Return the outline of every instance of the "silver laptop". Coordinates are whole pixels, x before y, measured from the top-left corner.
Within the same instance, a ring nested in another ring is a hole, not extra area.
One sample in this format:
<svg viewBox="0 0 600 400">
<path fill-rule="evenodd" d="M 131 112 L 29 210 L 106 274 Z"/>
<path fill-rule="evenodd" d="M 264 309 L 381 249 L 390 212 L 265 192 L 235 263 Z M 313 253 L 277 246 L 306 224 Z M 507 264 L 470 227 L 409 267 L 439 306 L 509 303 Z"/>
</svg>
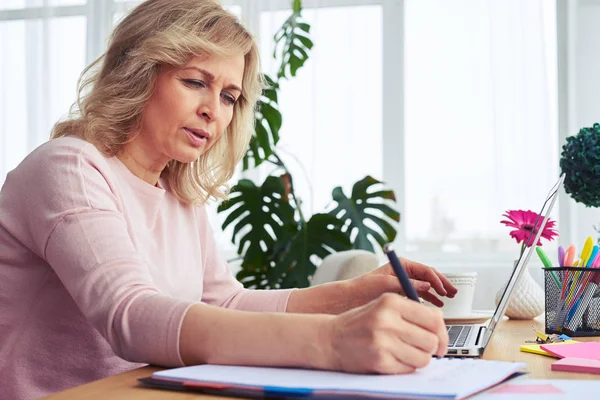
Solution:
<svg viewBox="0 0 600 400">
<path fill-rule="evenodd" d="M 478 357 L 482 356 L 488 344 L 499 321 L 503 317 L 511 294 L 517 282 L 521 277 L 532 255 L 535 251 L 535 245 L 538 241 L 545 226 L 558 196 L 558 190 L 562 185 L 564 178 L 564 173 L 550 191 L 544 203 L 538 218 L 543 218 L 540 227 L 535 236 L 534 240 L 530 240 L 533 233 L 526 239 L 526 243 L 533 243 L 534 245 L 526 248 L 522 251 L 508 283 L 499 303 L 491 319 L 484 324 L 447 325 L 448 334 L 450 339 L 448 347 L 447 357 Z"/>
</svg>

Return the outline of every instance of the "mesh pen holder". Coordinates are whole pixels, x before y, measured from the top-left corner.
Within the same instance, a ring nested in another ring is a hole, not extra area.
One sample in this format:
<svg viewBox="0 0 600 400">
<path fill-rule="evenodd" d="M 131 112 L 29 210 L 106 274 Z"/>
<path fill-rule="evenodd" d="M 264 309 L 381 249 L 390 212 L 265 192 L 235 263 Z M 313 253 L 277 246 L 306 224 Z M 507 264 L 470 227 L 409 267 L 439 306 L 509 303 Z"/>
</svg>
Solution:
<svg viewBox="0 0 600 400">
<path fill-rule="evenodd" d="M 600 336 L 600 268 L 564 267 L 556 267 L 552 268 L 544 268 L 545 294 L 545 333 L 565 334 L 572 337 L 581 336 Z"/>
</svg>

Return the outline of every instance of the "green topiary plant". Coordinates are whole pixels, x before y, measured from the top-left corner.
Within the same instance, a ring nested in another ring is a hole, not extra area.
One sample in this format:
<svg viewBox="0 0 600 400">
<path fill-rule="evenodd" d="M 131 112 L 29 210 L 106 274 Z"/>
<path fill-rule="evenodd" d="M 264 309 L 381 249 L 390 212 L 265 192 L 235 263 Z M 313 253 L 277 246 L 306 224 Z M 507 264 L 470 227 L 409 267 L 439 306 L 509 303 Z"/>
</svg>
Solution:
<svg viewBox="0 0 600 400">
<path fill-rule="evenodd" d="M 563 147 L 560 162 L 561 173 L 565 173 L 565 178 L 564 185 L 566 193 L 570 195 L 575 201 L 583 204 L 587 207 L 600 207 L 600 124 L 596 123 L 591 128 L 587 127 L 581 128 L 577 135 L 567 137 L 567 142 Z M 595 230 L 600 234 L 600 225 L 594 225 Z M 600 246 L 600 236 L 596 241 Z"/>
<path fill-rule="evenodd" d="M 590 128 L 582 128 L 577 135 L 567 137 L 567 142 L 563 147 L 560 163 L 561 172 L 565 174 L 565 179 L 564 184 L 565 190 L 575 201 L 583 204 L 588 207 L 596 207 L 600 206 L 600 125 L 596 123 Z"/>
<path fill-rule="evenodd" d="M 259 289 L 305 287 L 309 285 L 309 279 L 315 272 L 318 262 L 332 252 L 356 248 L 374 251 L 374 245 L 382 246 L 396 237 L 395 223 L 400 221 L 400 213 L 392 207 L 396 196 L 379 181 L 369 176 L 355 183 L 349 198 L 339 186 L 333 190 L 333 204 L 328 212 L 314 214 L 308 218 L 303 213 L 300 200 L 295 193 L 292 176 L 276 150 L 282 119 L 278 106 L 279 79 L 292 79 L 308 59 L 313 43 L 309 37 L 310 25 L 303 20 L 301 0 L 292 0 L 292 13 L 274 37 L 276 47 L 274 58 L 280 61 L 277 78 L 264 77 L 269 86 L 265 91 L 257 106 L 255 132 L 243 161 L 243 171 L 267 162 L 275 168 L 260 186 L 248 179 L 242 179 L 232 188 L 230 199 L 219 206 L 218 211 L 227 213 L 223 228 L 233 225 L 232 242 L 238 245 L 238 254 L 242 257 L 241 270 L 236 277 L 247 287 Z"/>
</svg>

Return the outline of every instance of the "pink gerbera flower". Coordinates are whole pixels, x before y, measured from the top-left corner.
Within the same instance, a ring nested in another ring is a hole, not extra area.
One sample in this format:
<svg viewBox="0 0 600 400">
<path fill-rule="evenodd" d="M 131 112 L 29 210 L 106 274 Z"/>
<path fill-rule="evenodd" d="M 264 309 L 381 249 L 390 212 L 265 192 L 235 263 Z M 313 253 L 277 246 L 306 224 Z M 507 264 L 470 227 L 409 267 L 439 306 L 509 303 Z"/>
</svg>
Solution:
<svg viewBox="0 0 600 400">
<path fill-rule="evenodd" d="M 510 232 L 510 236 L 514 238 L 518 243 L 522 243 L 522 248 L 531 246 L 531 245 L 544 218 L 540 216 L 538 220 L 538 214 L 532 211 L 518 210 L 507 210 L 503 216 L 508 219 L 500 221 L 507 226 L 516 228 Z M 550 241 L 559 235 L 555 228 L 555 222 L 549 218 L 540 237 Z M 541 240 L 538 240 L 537 246 L 542 246 Z M 527 244 L 523 241 L 528 240 Z"/>
</svg>

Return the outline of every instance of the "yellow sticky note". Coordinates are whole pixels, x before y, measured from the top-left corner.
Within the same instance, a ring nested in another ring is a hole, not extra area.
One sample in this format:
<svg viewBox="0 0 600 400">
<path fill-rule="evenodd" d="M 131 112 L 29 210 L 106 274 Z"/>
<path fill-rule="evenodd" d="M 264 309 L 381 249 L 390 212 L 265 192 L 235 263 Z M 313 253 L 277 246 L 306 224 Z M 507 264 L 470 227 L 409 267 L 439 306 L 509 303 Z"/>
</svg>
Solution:
<svg viewBox="0 0 600 400">
<path fill-rule="evenodd" d="M 520 351 L 554 357 L 554 356 L 540 348 L 541 344 L 525 344 L 520 346 Z M 578 343 L 578 341 L 572 340 L 567 340 L 567 341 L 548 344 L 545 345 L 548 346 L 561 345 L 563 344 Z"/>
</svg>

